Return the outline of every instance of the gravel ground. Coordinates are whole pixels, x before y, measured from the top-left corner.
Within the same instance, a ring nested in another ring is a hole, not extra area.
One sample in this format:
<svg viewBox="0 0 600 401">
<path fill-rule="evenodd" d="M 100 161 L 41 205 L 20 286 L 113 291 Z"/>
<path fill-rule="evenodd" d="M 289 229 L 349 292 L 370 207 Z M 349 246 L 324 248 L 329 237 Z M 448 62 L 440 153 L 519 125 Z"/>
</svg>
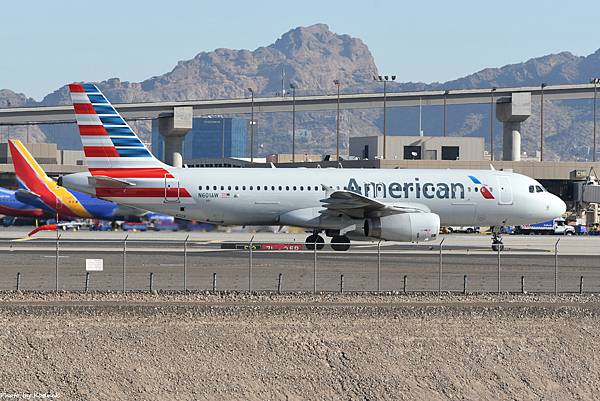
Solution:
<svg viewBox="0 0 600 401">
<path fill-rule="evenodd" d="M 231 294 L 156 294 L 0 293 L 0 353 L 3 357 L 0 372 L 0 399 L 32 399 L 41 397 L 70 400 L 329 399 L 358 399 L 441 400 L 451 399 L 512 400 L 597 400 L 600 396 L 600 296 L 512 296 L 350 295 L 336 296 L 288 295 L 282 296 Z"/>
</svg>

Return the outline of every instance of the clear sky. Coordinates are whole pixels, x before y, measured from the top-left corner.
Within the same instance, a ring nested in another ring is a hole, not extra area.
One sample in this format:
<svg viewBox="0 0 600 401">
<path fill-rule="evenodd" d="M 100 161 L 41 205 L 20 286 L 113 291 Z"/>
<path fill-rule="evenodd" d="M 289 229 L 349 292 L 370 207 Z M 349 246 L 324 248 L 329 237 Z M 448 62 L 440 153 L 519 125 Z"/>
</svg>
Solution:
<svg viewBox="0 0 600 401">
<path fill-rule="evenodd" d="M 600 1 L 517 0 L 428 0 L 397 1 L 377 0 L 288 0 L 147 1 L 32 0 L 3 2 L 0 14 L 0 88 L 8 88 L 39 100 L 46 94 L 69 82 L 119 77 L 124 80 L 137 81 L 172 70 L 177 61 L 191 58 L 197 53 L 222 47 L 252 49 L 270 44 L 291 28 L 322 22 L 328 24 L 332 31 L 361 38 L 371 49 L 381 73 L 398 75 L 400 81 L 446 81 L 489 67 L 495 67 L 565 50 L 583 56 L 600 48 L 598 21 Z"/>
</svg>

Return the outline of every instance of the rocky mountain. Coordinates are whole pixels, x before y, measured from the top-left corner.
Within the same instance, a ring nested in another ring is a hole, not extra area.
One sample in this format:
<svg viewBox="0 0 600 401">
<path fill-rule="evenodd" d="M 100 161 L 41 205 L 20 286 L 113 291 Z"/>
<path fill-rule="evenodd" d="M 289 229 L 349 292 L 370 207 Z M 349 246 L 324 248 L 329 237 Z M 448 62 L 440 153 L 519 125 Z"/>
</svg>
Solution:
<svg viewBox="0 0 600 401">
<path fill-rule="evenodd" d="M 340 79 L 344 92 L 370 92 L 381 91 L 381 85 L 373 82 L 372 76 L 378 72 L 375 61 L 367 46 L 359 39 L 331 32 L 326 24 L 318 24 L 291 30 L 270 45 L 252 50 L 219 49 L 200 53 L 192 59 L 178 62 L 172 71 L 140 82 L 127 82 L 114 78 L 98 83 L 107 96 L 115 102 L 229 98 L 246 96 L 250 86 L 258 96 L 286 95 L 292 81 L 296 86 L 298 95 L 335 92 L 334 79 Z M 397 82 L 389 85 L 389 90 L 450 89 L 499 86 L 538 85 L 542 82 L 555 84 L 588 82 L 591 76 L 600 76 L 600 50 L 583 58 L 567 52 L 535 58 L 527 61 L 498 68 L 488 68 L 465 77 L 442 83 L 429 83 Z M 591 102 L 550 102 L 545 107 L 545 124 L 547 135 L 547 158 L 578 159 L 586 157 L 585 148 L 591 137 Z M 299 135 L 298 150 L 313 153 L 331 153 L 335 145 L 335 112 L 314 112 L 297 114 L 297 129 L 303 133 Z M 259 125 L 257 143 L 261 144 L 259 153 L 290 152 L 291 120 L 290 112 L 258 115 Z M 489 109 L 484 105 L 450 107 L 449 114 L 449 135 L 483 136 L 487 138 L 489 128 Z M 344 111 L 342 118 L 341 130 L 344 137 L 379 134 L 382 130 L 382 110 Z M 418 134 L 418 117 L 416 108 L 389 109 L 388 132 L 393 135 Z M 46 105 L 68 104 L 67 87 L 61 87 L 38 103 L 22 94 L 18 94 L 6 89 L 0 91 L 0 107 L 41 104 Z M 62 147 L 79 147 L 78 139 L 70 127 L 42 127 L 36 139 L 56 141 Z M 430 107 L 423 110 L 423 127 L 426 135 L 439 135 L 442 130 L 441 108 Z M 524 124 L 523 141 L 524 149 L 532 154 L 536 151 L 539 120 L 535 115 Z M 148 122 L 137 122 L 136 127 L 148 141 L 150 131 Z M 12 132 L 22 136 L 23 128 Z M 496 133 L 500 139 L 500 125 Z"/>
</svg>

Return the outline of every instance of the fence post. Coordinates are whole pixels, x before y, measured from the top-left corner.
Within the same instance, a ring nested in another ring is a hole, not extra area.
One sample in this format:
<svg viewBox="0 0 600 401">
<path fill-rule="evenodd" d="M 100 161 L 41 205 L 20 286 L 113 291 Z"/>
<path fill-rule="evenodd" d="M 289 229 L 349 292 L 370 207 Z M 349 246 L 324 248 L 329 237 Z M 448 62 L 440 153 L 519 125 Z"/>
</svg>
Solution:
<svg viewBox="0 0 600 401">
<path fill-rule="evenodd" d="M 212 284 L 212 291 L 215 292 L 216 292 L 217 273 L 213 273 Z"/>
<path fill-rule="evenodd" d="M 342 273 L 340 276 L 340 293 L 343 294 L 344 290 L 344 276 Z"/>
<path fill-rule="evenodd" d="M 380 248 L 381 240 L 379 240 L 377 246 L 377 293 L 380 294 L 381 290 L 381 280 L 380 282 L 381 274 L 381 257 Z"/>
<path fill-rule="evenodd" d="M 282 273 L 279 273 L 278 276 L 277 293 L 279 294 L 281 293 L 282 283 Z"/>
<path fill-rule="evenodd" d="M 404 275 L 403 278 L 403 291 L 406 295 L 407 291 L 407 275 Z"/>
<path fill-rule="evenodd" d="M 125 293 L 126 291 L 126 262 L 127 248 L 127 244 L 128 234 L 127 234 L 123 242 L 123 249 L 122 270 L 122 292 Z"/>
<path fill-rule="evenodd" d="M 86 272 L 85 283 L 85 292 L 88 292 L 89 287 L 90 273 L 91 272 Z"/>
<path fill-rule="evenodd" d="M 20 289 L 21 274 L 22 273 L 18 272 L 16 278 L 16 290 L 19 291 Z"/>
<path fill-rule="evenodd" d="M 583 276 L 580 276 L 579 291 L 580 296 L 582 293 L 583 295 Z"/>
<path fill-rule="evenodd" d="M 149 287 L 151 293 L 153 291 L 154 283 L 154 273 L 152 272 L 151 271 L 150 276 Z"/>
<path fill-rule="evenodd" d="M 313 274 L 313 294 L 316 294 L 317 288 L 317 244 L 318 244 L 317 240 L 318 236 L 316 234 L 315 237 L 314 247 Z"/>
<path fill-rule="evenodd" d="M 254 235 L 253 235 L 250 240 L 249 247 L 249 256 L 248 285 L 248 292 L 251 293 L 252 291 L 252 278 L 253 258 L 253 243 Z"/>
<path fill-rule="evenodd" d="M 463 278 L 463 294 L 466 295 L 467 293 L 467 283 L 468 277 L 467 279 L 467 274 L 465 274 Z"/>
<path fill-rule="evenodd" d="M 555 258 L 554 259 L 554 295 L 558 295 L 558 245 L 561 239 L 559 237 L 555 244 L 554 249 L 554 254 Z"/>
<path fill-rule="evenodd" d="M 189 238 L 188 234 L 185 240 L 183 250 L 184 250 L 183 271 L 183 283 L 184 293 L 187 293 L 187 246 Z"/>
<path fill-rule="evenodd" d="M 500 295 L 501 291 L 501 283 L 500 285 L 501 277 L 501 250 L 502 244 L 497 244 L 497 294 Z"/>
<path fill-rule="evenodd" d="M 438 282 L 438 295 L 441 295 L 442 289 L 442 277 L 443 257 L 443 243 L 445 240 L 445 238 L 443 238 L 440 243 L 439 246 L 439 261 Z"/>
<path fill-rule="evenodd" d="M 526 293 L 525 288 L 525 276 L 521 276 L 521 293 L 524 294 Z"/>
<path fill-rule="evenodd" d="M 56 238 L 56 253 L 55 274 L 55 291 L 58 292 L 59 288 L 59 242 L 61 235 L 62 234 L 58 234 Z M 58 231 L 58 226 L 57 229 Z"/>
</svg>

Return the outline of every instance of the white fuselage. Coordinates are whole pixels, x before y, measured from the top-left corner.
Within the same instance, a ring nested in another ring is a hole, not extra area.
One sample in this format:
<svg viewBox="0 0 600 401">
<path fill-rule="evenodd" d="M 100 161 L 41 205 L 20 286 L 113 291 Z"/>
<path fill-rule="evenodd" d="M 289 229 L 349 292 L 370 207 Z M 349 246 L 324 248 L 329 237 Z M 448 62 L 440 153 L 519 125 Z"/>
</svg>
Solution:
<svg viewBox="0 0 600 401">
<path fill-rule="evenodd" d="M 190 197 L 171 195 L 163 198 L 117 197 L 105 198 L 116 202 L 181 218 L 227 225 L 266 225 L 289 224 L 317 228 L 335 228 L 336 222 L 319 220 L 323 206 L 321 201 L 332 191 L 347 189 L 384 203 L 401 205 L 408 204 L 421 205 L 439 215 L 442 225 L 513 225 L 539 222 L 560 216 L 565 210 L 564 201 L 546 191 L 530 192 L 529 187 L 539 185 L 535 180 L 519 174 L 494 170 L 360 169 L 250 168 L 246 169 L 226 168 L 168 168 L 176 179 L 165 180 L 164 186 L 184 188 Z M 63 180 L 65 186 L 84 191 L 84 181 L 65 176 Z M 136 185 L 149 185 L 142 179 L 135 179 Z M 483 197 L 487 187 L 488 197 Z M 93 187 L 86 190 L 93 192 Z"/>
</svg>

